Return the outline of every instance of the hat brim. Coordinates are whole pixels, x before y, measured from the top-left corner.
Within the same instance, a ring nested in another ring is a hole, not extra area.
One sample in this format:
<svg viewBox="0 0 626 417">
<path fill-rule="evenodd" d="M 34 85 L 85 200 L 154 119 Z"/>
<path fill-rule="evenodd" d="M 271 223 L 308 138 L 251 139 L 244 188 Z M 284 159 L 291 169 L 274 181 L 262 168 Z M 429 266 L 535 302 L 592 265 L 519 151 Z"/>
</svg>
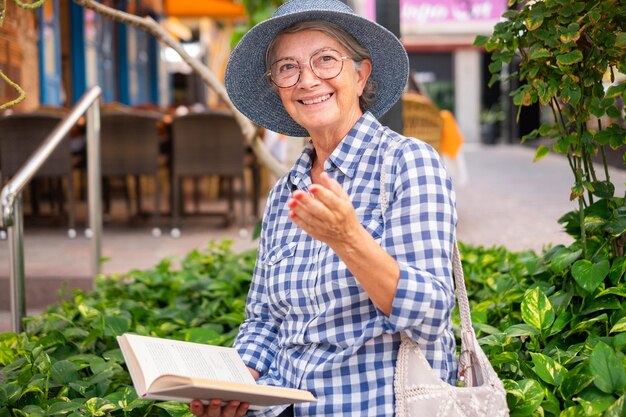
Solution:
<svg viewBox="0 0 626 417">
<path fill-rule="evenodd" d="M 404 47 L 395 35 L 377 23 L 354 14 L 334 11 L 314 11 L 308 10 L 270 18 L 260 23 L 247 32 L 233 51 L 227 65 L 225 83 L 229 96 L 236 108 L 254 122 L 273 131 L 287 135 L 303 137 L 308 136 L 308 132 L 288 115 L 277 93 L 273 90 L 265 76 L 265 56 L 268 45 L 280 32 L 298 22 L 314 20 L 321 20 L 333 23 L 350 33 L 369 53 L 372 63 L 372 78 L 377 88 L 374 102 L 367 110 L 377 117 L 383 116 L 400 98 L 407 82 L 409 63 Z"/>
</svg>

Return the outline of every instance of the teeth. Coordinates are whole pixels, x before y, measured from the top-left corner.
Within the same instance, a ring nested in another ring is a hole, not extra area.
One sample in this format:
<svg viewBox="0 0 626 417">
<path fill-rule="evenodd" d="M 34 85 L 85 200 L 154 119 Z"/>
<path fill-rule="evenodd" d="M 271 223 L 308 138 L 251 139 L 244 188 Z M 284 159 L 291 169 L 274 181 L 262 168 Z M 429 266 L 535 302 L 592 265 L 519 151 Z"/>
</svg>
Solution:
<svg viewBox="0 0 626 417">
<path fill-rule="evenodd" d="M 309 100 L 302 100 L 303 104 L 307 105 L 319 103 L 324 101 L 330 98 L 331 95 L 329 94 L 313 99 Z"/>
</svg>

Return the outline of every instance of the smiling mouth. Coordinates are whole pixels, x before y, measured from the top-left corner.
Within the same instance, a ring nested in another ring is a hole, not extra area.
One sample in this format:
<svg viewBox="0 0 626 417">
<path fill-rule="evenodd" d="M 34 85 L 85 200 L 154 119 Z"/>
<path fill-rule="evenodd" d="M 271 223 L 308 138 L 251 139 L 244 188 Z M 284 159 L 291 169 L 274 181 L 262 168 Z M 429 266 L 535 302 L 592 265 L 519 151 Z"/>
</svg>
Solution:
<svg viewBox="0 0 626 417">
<path fill-rule="evenodd" d="M 333 94 L 326 94 L 328 95 L 321 96 L 313 99 L 307 100 L 299 100 L 300 103 L 307 105 L 317 104 L 325 101 L 329 99 L 332 95 Z"/>
</svg>

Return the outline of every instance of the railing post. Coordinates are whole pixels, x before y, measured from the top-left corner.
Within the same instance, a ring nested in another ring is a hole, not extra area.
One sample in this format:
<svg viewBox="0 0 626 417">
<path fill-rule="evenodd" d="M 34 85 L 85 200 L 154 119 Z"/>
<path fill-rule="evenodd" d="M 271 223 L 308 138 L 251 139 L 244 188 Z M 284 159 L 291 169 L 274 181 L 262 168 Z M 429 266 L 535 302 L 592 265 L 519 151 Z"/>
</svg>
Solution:
<svg viewBox="0 0 626 417">
<path fill-rule="evenodd" d="M 13 330 L 19 334 L 22 330 L 22 319 L 26 315 L 25 296 L 25 281 L 24 258 L 23 231 L 23 215 L 22 196 L 21 193 L 15 198 L 13 205 L 13 223 L 11 227 L 8 227 L 9 252 L 10 262 L 10 287 L 12 326 Z"/>
<path fill-rule="evenodd" d="M 94 278 L 101 272 L 101 245 L 102 223 L 101 177 L 100 144 L 100 110 L 99 101 L 96 99 L 87 111 L 87 145 L 88 205 L 89 225 L 91 232 L 92 257 L 91 262 L 92 273 Z"/>
</svg>

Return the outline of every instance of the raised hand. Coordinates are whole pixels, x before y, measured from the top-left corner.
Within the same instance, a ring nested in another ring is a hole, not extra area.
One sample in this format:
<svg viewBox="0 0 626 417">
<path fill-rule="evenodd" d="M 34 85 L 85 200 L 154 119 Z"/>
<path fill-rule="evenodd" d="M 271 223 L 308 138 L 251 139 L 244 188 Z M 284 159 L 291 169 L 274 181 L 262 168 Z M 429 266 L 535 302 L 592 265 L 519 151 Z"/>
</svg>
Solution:
<svg viewBox="0 0 626 417">
<path fill-rule="evenodd" d="M 320 183 L 310 186 L 310 194 L 297 189 L 287 203 L 290 210 L 289 215 L 291 220 L 311 236 L 326 243 L 331 247 L 342 244 L 353 244 L 355 239 L 359 236 L 359 232 L 362 228 L 358 220 L 356 213 L 348 195 L 338 182 L 330 177 L 327 172 L 323 172 L 320 176 Z"/>
</svg>

